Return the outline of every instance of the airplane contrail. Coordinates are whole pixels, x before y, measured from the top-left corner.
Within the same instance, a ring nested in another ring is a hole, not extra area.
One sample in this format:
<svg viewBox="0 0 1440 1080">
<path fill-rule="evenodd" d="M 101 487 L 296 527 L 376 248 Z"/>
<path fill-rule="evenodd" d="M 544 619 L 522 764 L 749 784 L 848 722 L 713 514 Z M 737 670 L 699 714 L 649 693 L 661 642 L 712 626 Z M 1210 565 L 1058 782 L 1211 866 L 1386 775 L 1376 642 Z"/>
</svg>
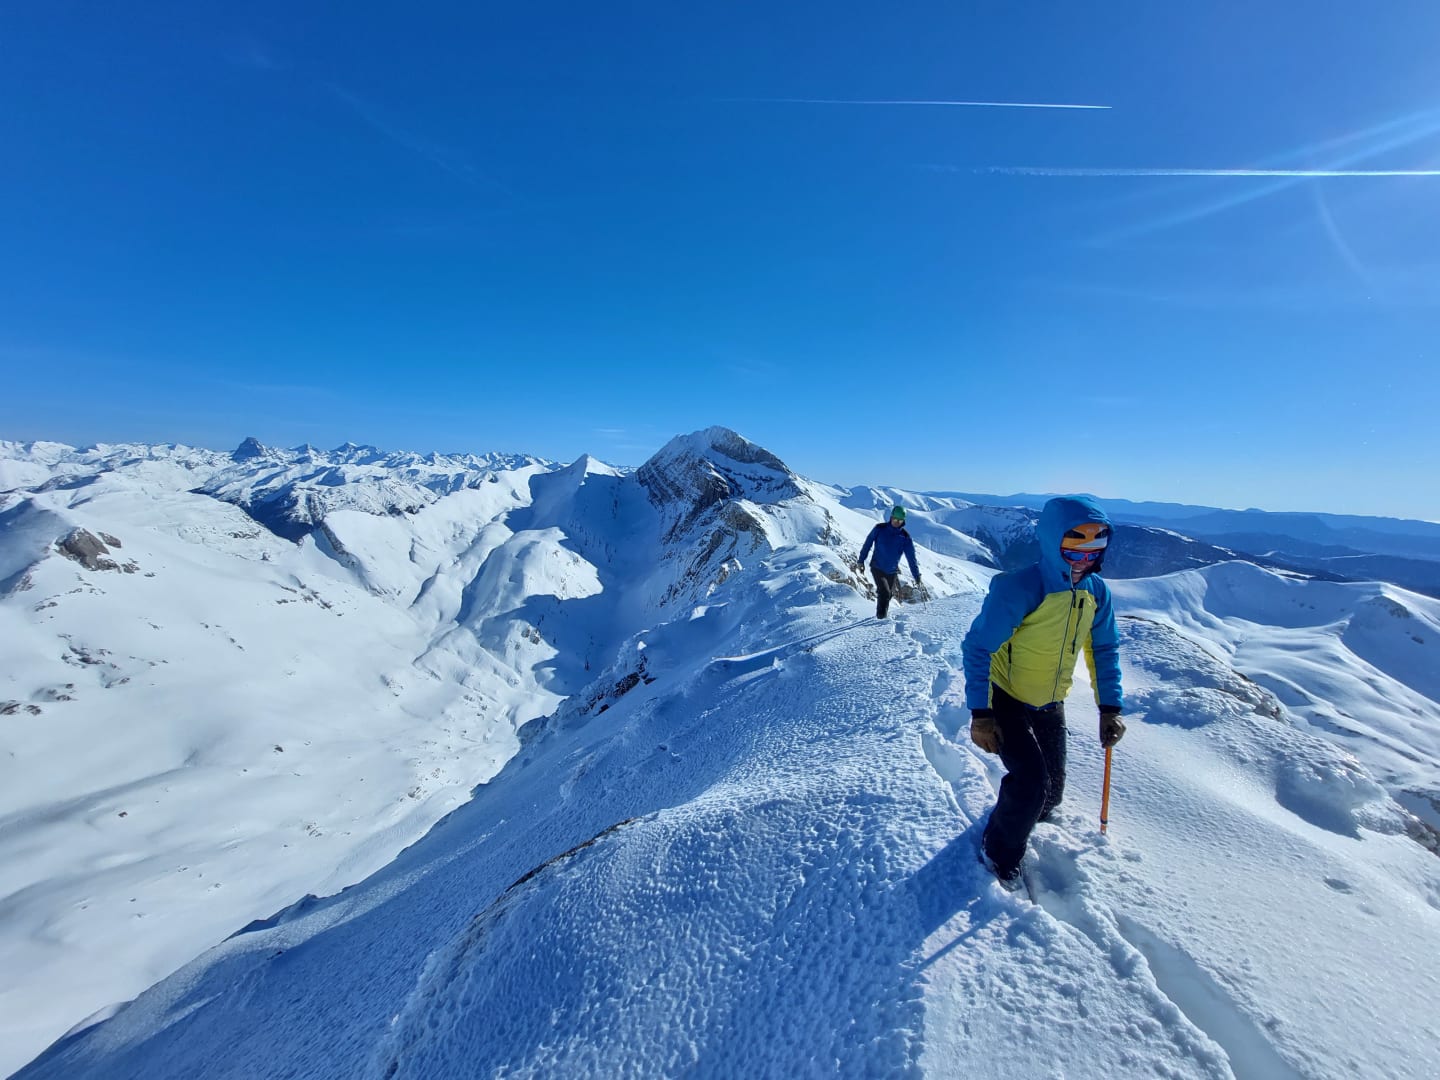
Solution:
<svg viewBox="0 0 1440 1080">
<path fill-rule="evenodd" d="M 831 105 L 890 106 L 928 106 L 951 107 L 1062 109 L 1081 110 L 1110 110 L 1112 105 L 1023 102 L 942 100 L 848 99 L 753 98 L 726 99 L 727 100 L 757 103 Z"/>
<path fill-rule="evenodd" d="M 1380 170 L 1346 169 L 1224 169 L 1202 168 L 1094 168 L 1020 167 L 992 167 L 975 171 L 1004 175 L 1048 176 L 1057 177 L 1149 177 L 1153 176 L 1326 178 L 1332 177 L 1440 177 L 1440 169 Z"/>
</svg>

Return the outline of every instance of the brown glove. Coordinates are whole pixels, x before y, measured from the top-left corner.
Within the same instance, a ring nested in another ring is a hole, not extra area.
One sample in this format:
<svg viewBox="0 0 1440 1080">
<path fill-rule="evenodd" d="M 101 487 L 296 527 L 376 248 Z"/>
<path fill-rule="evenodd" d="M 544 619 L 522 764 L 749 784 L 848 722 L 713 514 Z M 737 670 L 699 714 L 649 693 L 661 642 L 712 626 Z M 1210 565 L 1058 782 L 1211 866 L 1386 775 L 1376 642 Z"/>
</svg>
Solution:
<svg viewBox="0 0 1440 1080">
<path fill-rule="evenodd" d="M 1114 746 L 1125 733 L 1126 727 L 1120 718 L 1120 710 L 1112 708 L 1102 708 L 1100 713 L 1099 734 L 1102 747 L 1108 748 Z"/>
<path fill-rule="evenodd" d="M 972 741 L 981 749 L 989 753 L 999 753 L 1001 744 L 1000 732 L 992 711 L 988 710 L 973 710 L 970 731 Z"/>
</svg>

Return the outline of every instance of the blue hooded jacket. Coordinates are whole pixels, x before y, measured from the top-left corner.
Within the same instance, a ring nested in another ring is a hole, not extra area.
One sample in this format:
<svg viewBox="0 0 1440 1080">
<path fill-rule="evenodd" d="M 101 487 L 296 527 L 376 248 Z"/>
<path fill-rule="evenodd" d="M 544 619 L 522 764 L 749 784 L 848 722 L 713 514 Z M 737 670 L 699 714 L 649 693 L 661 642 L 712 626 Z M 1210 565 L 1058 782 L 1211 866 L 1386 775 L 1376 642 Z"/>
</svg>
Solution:
<svg viewBox="0 0 1440 1080">
<path fill-rule="evenodd" d="M 1041 549 L 1039 560 L 1027 568 L 997 575 L 962 645 L 967 708 L 990 708 L 992 683 L 1031 707 L 1039 708 L 1064 699 L 1070 689 L 1077 654 L 1083 649 L 1099 706 L 1120 709 L 1123 704 L 1116 623 L 1110 591 L 1096 569 L 1072 585 L 1070 567 L 1061 554 L 1064 532 L 1082 523 L 1110 524 L 1106 515 L 1090 497 L 1076 496 L 1051 498 L 1043 509 L 1035 532 Z"/>
<path fill-rule="evenodd" d="M 885 521 L 874 527 L 867 537 L 859 555 L 859 562 L 863 565 L 870 550 L 874 547 L 874 565 L 885 574 L 897 574 L 902 553 L 907 561 L 913 578 L 918 581 L 920 577 L 913 542 L 904 526 L 897 528 Z"/>
</svg>

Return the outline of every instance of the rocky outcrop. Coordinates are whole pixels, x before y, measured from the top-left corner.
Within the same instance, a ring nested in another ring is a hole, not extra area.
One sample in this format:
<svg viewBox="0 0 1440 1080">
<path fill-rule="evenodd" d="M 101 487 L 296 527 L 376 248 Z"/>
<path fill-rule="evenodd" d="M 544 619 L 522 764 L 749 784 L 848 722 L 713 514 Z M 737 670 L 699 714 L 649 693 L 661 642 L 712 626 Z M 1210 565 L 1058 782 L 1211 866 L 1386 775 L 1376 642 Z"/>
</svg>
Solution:
<svg viewBox="0 0 1440 1080">
<path fill-rule="evenodd" d="M 667 523 L 666 536 L 668 540 L 692 529 L 705 515 L 721 504 L 741 500 L 765 505 L 804 496 L 794 474 L 778 457 L 724 427 L 714 427 L 690 435 L 675 437 L 640 468 L 635 475 Z"/>
<path fill-rule="evenodd" d="M 84 528 L 76 528 L 56 543 L 57 550 L 63 555 L 79 563 L 88 570 L 96 571 L 115 570 L 133 574 L 139 568 L 135 562 L 120 564 L 110 557 L 110 547 L 98 537 Z M 119 542 L 106 534 L 108 539 L 114 542 L 114 547 L 120 547 Z"/>
<path fill-rule="evenodd" d="M 808 499 L 794 474 L 779 458 L 728 429 L 717 427 L 674 438 L 636 471 L 635 478 L 661 517 L 661 546 L 676 570 L 661 603 L 683 598 L 698 598 L 725 581 L 746 557 L 769 546 L 765 525 L 756 512 L 789 500 Z"/>
</svg>

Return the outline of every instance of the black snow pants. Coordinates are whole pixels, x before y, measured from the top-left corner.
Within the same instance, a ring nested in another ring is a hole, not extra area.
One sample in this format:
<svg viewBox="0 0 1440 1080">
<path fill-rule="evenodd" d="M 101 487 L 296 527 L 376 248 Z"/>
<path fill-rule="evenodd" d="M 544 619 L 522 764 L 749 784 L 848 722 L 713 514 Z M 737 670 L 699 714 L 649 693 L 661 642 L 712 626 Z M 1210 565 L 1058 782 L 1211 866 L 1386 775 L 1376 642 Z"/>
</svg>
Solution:
<svg viewBox="0 0 1440 1080">
<path fill-rule="evenodd" d="M 1033 828 L 1062 802 L 1066 763 L 1066 729 L 1063 702 L 1038 710 L 1018 701 L 992 684 L 992 706 L 1001 740 L 1000 757 L 1008 773 L 1002 780 L 998 799 L 981 840 L 986 853 L 994 863 L 1000 875 L 1007 876 L 1018 870 Z"/>
<path fill-rule="evenodd" d="M 877 618 L 886 618 L 891 598 L 898 586 L 899 577 L 898 572 L 888 574 L 878 568 L 876 564 L 872 562 L 870 568 L 875 583 L 877 595 Z"/>
</svg>

